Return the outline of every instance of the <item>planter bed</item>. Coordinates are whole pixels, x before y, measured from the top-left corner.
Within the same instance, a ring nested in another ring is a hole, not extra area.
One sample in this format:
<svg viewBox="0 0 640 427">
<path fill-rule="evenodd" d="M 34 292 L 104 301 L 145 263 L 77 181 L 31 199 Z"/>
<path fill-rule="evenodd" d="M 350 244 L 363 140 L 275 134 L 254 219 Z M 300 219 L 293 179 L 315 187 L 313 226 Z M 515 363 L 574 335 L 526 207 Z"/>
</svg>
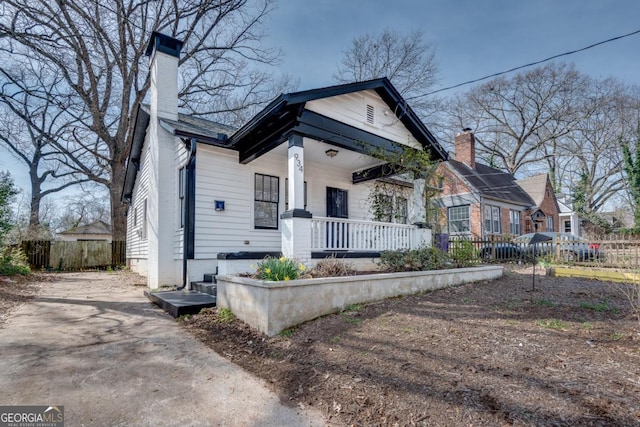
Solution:
<svg viewBox="0 0 640 427">
<path fill-rule="evenodd" d="M 274 282 L 235 276 L 218 276 L 217 307 L 230 309 L 235 316 L 269 336 L 273 336 L 286 329 L 324 315 L 342 310 L 352 304 L 364 303 L 402 295 L 408 295 L 470 282 L 495 279 L 502 276 L 503 270 L 502 266 L 484 266 L 468 268 L 414 272 L 386 273 L 339 277 L 308 279 Z"/>
</svg>

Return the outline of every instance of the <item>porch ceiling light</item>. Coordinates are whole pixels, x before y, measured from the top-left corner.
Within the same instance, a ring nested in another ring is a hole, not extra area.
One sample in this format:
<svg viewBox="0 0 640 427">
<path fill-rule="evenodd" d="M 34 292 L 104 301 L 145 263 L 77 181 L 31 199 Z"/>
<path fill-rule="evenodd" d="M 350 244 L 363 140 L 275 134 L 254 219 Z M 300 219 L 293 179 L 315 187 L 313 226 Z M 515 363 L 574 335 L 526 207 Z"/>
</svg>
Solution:
<svg viewBox="0 0 640 427">
<path fill-rule="evenodd" d="M 336 156 L 338 154 L 338 150 L 333 149 L 329 149 L 325 151 L 325 153 L 328 157 L 332 158 Z"/>
</svg>

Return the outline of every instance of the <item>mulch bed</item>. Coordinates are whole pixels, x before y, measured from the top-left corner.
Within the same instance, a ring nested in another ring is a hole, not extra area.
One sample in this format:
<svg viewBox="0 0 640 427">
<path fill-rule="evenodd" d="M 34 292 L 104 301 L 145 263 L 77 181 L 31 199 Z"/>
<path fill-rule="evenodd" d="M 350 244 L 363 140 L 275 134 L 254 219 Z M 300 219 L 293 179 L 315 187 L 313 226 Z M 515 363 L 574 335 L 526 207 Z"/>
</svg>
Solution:
<svg viewBox="0 0 640 427">
<path fill-rule="evenodd" d="M 230 321 L 216 309 L 205 310 L 201 314 L 182 320 L 185 327 L 220 354 L 267 381 L 283 400 L 302 407 L 314 407 L 323 411 L 330 423 L 362 426 L 383 425 L 467 426 L 474 425 L 537 425 L 585 426 L 640 425 L 640 325 L 628 302 L 612 284 L 572 278 L 536 277 L 536 291 L 531 291 L 531 271 L 508 272 L 499 280 L 475 283 L 424 294 L 351 307 L 344 312 L 314 320 L 274 338 L 268 338 L 236 319 Z"/>
</svg>

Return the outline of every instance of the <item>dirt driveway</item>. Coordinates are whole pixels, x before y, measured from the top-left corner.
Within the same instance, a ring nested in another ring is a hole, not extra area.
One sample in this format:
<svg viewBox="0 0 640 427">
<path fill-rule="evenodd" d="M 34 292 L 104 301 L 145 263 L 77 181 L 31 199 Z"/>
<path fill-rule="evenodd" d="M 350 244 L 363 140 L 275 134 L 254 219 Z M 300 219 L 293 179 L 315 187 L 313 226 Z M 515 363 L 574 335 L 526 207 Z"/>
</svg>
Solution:
<svg viewBox="0 0 640 427">
<path fill-rule="evenodd" d="M 121 425 L 213 425 L 240 426 L 325 425 L 323 419 L 317 412 L 284 406 L 265 384 L 220 356 L 187 333 L 175 321 L 152 306 L 142 295 L 143 287 L 134 285 L 141 280 L 138 276 L 127 273 L 61 273 L 43 282 L 38 297 L 14 310 L 0 331 L 0 405 L 64 405 L 67 426 L 94 425 L 108 426 Z"/>
</svg>

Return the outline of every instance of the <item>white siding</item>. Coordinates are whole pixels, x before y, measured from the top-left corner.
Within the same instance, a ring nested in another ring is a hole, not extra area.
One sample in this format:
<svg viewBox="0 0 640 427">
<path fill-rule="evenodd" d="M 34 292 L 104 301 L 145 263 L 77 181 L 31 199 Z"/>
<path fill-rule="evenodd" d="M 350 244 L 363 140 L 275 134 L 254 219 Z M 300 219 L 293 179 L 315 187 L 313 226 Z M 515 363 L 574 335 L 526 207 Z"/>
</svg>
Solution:
<svg viewBox="0 0 640 427">
<path fill-rule="evenodd" d="M 255 230 L 253 222 L 254 180 L 255 173 L 279 177 L 279 213 L 285 212 L 285 179 L 287 175 L 287 158 L 281 152 L 277 154 L 273 151 L 246 165 L 239 164 L 237 152 L 199 144 L 197 157 L 196 182 L 195 259 L 215 259 L 219 252 L 254 251 L 281 251 L 281 226 L 276 230 Z M 307 184 L 307 209 L 316 217 L 326 217 L 326 187 L 333 187 L 347 190 L 349 218 L 360 220 L 373 220 L 369 197 L 373 184 L 369 182 L 360 184 L 352 184 L 352 170 L 305 160 L 305 180 Z M 415 191 L 417 199 L 410 203 L 409 221 L 421 220 L 424 216 L 421 212 L 420 191 L 417 185 Z M 214 206 L 215 199 L 225 201 L 225 210 L 220 212 L 215 211 Z M 305 146 L 317 142 L 305 139 Z"/>
<path fill-rule="evenodd" d="M 196 174 L 196 210 L 195 255 L 197 259 L 215 258 L 218 252 L 252 251 L 280 251 L 280 230 L 256 230 L 253 226 L 254 174 L 259 173 L 279 177 L 280 196 L 279 205 L 279 213 L 284 212 L 284 183 L 287 172 L 287 162 L 286 158 L 269 153 L 246 165 L 239 164 L 238 153 L 233 151 L 215 148 L 199 144 L 198 148 Z M 214 210 L 214 200 L 221 200 L 225 202 L 225 210 L 220 212 Z"/>
<path fill-rule="evenodd" d="M 305 108 L 309 110 L 388 139 L 416 148 L 422 148 L 416 140 L 397 117 L 403 112 L 393 110 L 379 96 L 374 90 L 368 90 L 311 101 L 306 104 Z M 367 123 L 367 105 L 374 106 L 374 124 Z"/>
<path fill-rule="evenodd" d="M 143 217 L 144 211 L 144 202 L 147 198 L 148 194 L 150 161 L 149 158 L 149 153 L 148 134 L 145 138 L 143 149 L 141 156 L 140 165 L 132 195 L 132 201 L 127 216 L 127 225 L 126 246 L 127 258 L 133 258 L 146 259 L 148 255 L 148 233 L 144 233 L 142 228 L 146 222 Z M 134 225 L 136 212 L 137 214 L 137 225 Z"/>
</svg>

